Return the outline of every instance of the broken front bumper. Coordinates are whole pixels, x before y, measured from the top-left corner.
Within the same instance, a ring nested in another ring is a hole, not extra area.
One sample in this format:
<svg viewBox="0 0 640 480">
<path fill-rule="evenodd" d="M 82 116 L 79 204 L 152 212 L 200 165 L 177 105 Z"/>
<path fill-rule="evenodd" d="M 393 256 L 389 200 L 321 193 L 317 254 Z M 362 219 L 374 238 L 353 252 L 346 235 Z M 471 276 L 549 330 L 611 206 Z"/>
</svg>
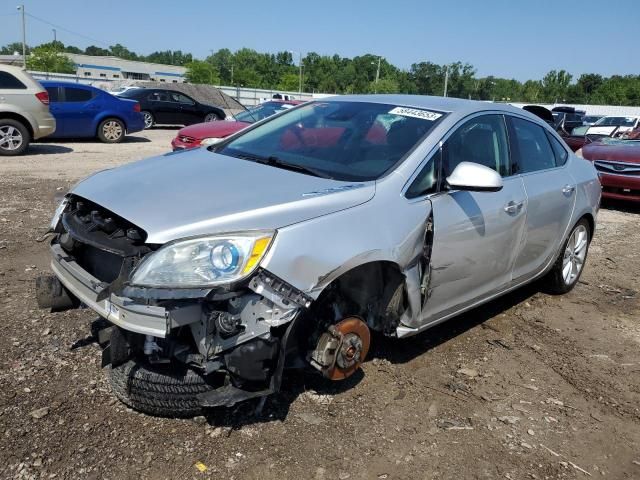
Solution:
<svg viewBox="0 0 640 480">
<path fill-rule="evenodd" d="M 98 299 L 100 293 L 109 286 L 95 278 L 86 271 L 67 254 L 59 244 L 51 244 L 52 258 L 51 267 L 55 275 L 65 287 L 83 303 L 108 321 L 128 331 L 156 337 L 165 338 L 173 327 L 181 326 L 180 319 L 175 317 L 163 307 L 138 304 L 125 297 L 121 297 L 111 293 L 108 299 L 100 301 Z"/>
</svg>

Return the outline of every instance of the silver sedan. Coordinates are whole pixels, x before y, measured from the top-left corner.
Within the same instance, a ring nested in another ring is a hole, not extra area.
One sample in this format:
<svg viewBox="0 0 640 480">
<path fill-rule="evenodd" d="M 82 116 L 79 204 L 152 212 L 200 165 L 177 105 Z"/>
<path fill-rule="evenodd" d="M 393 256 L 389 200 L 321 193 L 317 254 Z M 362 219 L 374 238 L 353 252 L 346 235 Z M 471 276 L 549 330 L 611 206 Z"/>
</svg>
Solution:
<svg viewBox="0 0 640 480">
<path fill-rule="evenodd" d="M 545 290 L 557 294 L 570 291 L 580 278 L 595 225 L 601 190 L 593 164 L 576 157 L 551 128 L 530 113 L 505 105 L 433 97 L 382 95 L 337 97 L 310 102 L 260 122 L 208 148 L 165 155 L 96 174 L 73 187 L 52 220 L 52 277 L 40 279 L 38 293 L 41 305 L 60 310 L 86 304 L 111 324 L 101 332 L 104 365 L 109 365 L 114 394 L 133 408 L 159 415 L 193 415 L 204 407 L 226 405 L 278 391 L 284 367 L 303 367 L 337 381 L 357 371 L 369 350 L 371 330 L 405 338 L 539 278 Z"/>
</svg>

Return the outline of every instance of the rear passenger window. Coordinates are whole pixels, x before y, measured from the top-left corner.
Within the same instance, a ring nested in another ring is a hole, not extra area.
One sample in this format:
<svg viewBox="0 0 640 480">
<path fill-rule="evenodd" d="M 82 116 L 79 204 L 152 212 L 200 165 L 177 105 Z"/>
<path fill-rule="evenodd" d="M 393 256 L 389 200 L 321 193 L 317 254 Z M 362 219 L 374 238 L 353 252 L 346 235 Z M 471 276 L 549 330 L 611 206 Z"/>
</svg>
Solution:
<svg viewBox="0 0 640 480">
<path fill-rule="evenodd" d="M 65 87 L 65 102 L 85 102 L 91 100 L 93 97 L 93 91 L 77 88 L 69 87 Z"/>
<path fill-rule="evenodd" d="M 553 135 L 548 132 L 546 132 L 548 138 L 550 142 L 555 156 L 555 160 L 556 166 L 561 166 L 565 164 L 568 158 L 568 152 L 563 146 Z"/>
<path fill-rule="evenodd" d="M 556 167 L 555 156 L 543 127 L 539 126 L 532 122 L 511 116 L 511 121 L 513 126 L 515 137 L 515 146 L 518 152 L 518 173 L 527 173 Z"/>
<path fill-rule="evenodd" d="M 451 135 L 444 145 L 443 166 L 443 172 L 444 178 L 448 177 L 459 163 L 464 161 L 476 163 L 489 167 L 503 176 L 509 176 L 509 154 L 505 123 L 502 115 L 481 115 L 467 122 Z"/>
<path fill-rule="evenodd" d="M 27 87 L 18 79 L 8 72 L 0 71 L 0 89 L 26 89 Z"/>
<path fill-rule="evenodd" d="M 50 103 L 51 102 L 58 102 L 59 98 L 58 87 L 47 87 L 46 90 L 48 94 Z"/>
</svg>

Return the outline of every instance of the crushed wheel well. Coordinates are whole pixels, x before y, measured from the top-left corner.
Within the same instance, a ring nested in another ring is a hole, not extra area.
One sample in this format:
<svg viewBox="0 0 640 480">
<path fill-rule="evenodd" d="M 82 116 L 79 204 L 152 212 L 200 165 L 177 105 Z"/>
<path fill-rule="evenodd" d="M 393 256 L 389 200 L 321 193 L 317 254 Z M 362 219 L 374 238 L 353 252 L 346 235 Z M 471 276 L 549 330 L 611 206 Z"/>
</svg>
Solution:
<svg viewBox="0 0 640 480">
<path fill-rule="evenodd" d="M 346 272 L 328 285 L 312 306 L 310 312 L 321 329 L 348 316 L 357 316 L 363 319 L 372 330 L 388 333 L 393 333 L 407 304 L 405 284 L 405 278 L 397 264 L 390 262 L 381 261 L 364 264 Z M 389 307 L 393 302 L 393 308 Z"/>
</svg>

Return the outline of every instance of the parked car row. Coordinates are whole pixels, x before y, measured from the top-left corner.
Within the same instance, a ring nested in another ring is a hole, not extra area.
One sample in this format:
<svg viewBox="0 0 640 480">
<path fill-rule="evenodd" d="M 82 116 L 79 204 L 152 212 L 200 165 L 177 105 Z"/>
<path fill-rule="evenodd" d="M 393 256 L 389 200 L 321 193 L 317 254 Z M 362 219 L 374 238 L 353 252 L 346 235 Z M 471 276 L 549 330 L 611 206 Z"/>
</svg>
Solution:
<svg viewBox="0 0 640 480">
<path fill-rule="evenodd" d="M 226 122 L 208 123 L 203 123 L 190 126 L 181 129 L 171 143 L 173 150 L 177 150 L 193 148 L 204 145 L 212 145 L 258 121 L 262 120 L 276 114 L 303 103 L 303 101 L 287 100 L 272 100 L 260 104 L 258 106 L 235 115 L 233 118 Z"/>
<path fill-rule="evenodd" d="M 201 122 L 209 122 L 226 119 L 225 111 L 217 107 L 203 104 L 182 93 L 167 89 L 123 88 L 117 96 L 94 87 L 77 83 L 56 81 L 36 81 L 29 73 L 18 67 L 0 65 L 0 155 L 8 156 L 23 154 L 31 141 L 45 137 L 52 138 L 96 138 L 105 143 L 117 143 L 122 141 L 126 135 L 150 128 L 156 124 L 189 125 Z"/>
</svg>

